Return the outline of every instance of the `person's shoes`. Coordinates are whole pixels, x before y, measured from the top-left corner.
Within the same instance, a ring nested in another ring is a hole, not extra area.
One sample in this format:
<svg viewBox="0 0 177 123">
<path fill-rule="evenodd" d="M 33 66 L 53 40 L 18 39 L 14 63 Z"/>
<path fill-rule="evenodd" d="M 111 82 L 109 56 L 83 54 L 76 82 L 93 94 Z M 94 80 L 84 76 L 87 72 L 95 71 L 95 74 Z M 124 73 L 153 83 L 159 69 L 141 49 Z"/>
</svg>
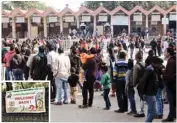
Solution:
<svg viewBox="0 0 177 123">
<path fill-rule="evenodd" d="M 88 105 L 88 107 L 92 107 L 92 105 Z"/>
<path fill-rule="evenodd" d="M 60 102 L 53 102 L 54 105 L 62 105 L 62 103 Z"/>
<path fill-rule="evenodd" d="M 89 106 L 85 105 L 80 105 L 77 107 L 82 108 L 87 108 Z"/>
<path fill-rule="evenodd" d="M 168 104 L 168 101 L 166 100 L 164 100 L 164 104 Z"/>
<path fill-rule="evenodd" d="M 111 94 L 111 97 L 115 97 L 115 94 Z"/>
<path fill-rule="evenodd" d="M 51 99 L 52 104 L 55 100 L 56 99 Z"/>
<path fill-rule="evenodd" d="M 157 115 L 153 118 L 156 119 L 162 119 L 163 117 L 163 115 Z"/>
<path fill-rule="evenodd" d="M 116 110 L 113 112 L 120 113 L 124 113 L 124 111 L 122 111 L 119 109 L 117 110 Z"/>
<path fill-rule="evenodd" d="M 138 118 L 139 117 L 145 117 L 145 116 L 144 112 L 143 114 L 136 114 L 133 116 Z"/>
<path fill-rule="evenodd" d="M 76 104 L 76 101 L 75 100 L 71 100 L 71 104 Z"/>
<path fill-rule="evenodd" d="M 64 101 L 63 104 L 68 104 L 68 102 Z"/>
<path fill-rule="evenodd" d="M 128 115 L 134 115 L 138 113 L 134 112 L 131 111 L 126 114 Z"/>
<path fill-rule="evenodd" d="M 109 110 L 111 109 L 106 107 L 104 108 L 102 109 L 104 110 Z"/>
<path fill-rule="evenodd" d="M 162 122 L 173 122 L 175 120 L 172 118 L 169 118 L 162 120 Z"/>
</svg>

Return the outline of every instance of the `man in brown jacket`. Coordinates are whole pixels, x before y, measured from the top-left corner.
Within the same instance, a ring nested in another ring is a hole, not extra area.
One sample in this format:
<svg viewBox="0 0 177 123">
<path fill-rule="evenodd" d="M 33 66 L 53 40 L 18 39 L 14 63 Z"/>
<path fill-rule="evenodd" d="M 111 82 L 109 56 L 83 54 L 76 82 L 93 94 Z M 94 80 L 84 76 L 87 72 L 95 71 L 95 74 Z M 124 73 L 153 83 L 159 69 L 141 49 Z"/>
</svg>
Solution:
<svg viewBox="0 0 177 123">
<path fill-rule="evenodd" d="M 145 66 L 143 62 L 143 56 L 141 51 L 138 51 L 135 56 L 135 58 L 137 62 L 134 67 L 133 70 L 133 84 L 135 88 L 135 90 L 136 90 L 137 90 L 137 86 L 139 83 L 141 78 L 142 78 L 144 71 L 145 67 L 143 66 Z M 145 117 L 144 110 L 144 102 L 141 98 L 141 95 L 137 94 L 135 95 L 139 95 L 140 99 L 141 111 L 134 115 L 134 117 Z M 137 91 L 134 91 L 136 92 L 137 92 Z"/>
</svg>

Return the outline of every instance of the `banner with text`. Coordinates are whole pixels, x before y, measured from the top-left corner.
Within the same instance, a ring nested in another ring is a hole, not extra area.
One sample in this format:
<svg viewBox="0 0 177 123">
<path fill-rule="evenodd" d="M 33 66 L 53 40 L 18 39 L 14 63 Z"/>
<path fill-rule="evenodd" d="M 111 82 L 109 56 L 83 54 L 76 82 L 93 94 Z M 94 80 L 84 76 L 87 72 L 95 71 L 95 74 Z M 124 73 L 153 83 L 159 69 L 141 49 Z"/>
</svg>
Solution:
<svg viewBox="0 0 177 123">
<path fill-rule="evenodd" d="M 9 91 L 6 92 L 6 112 L 9 113 L 37 113 L 46 112 L 45 103 L 45 89 L 43 88 L 31 88 L 29 89 L 24 89 Z"/>
</svg>

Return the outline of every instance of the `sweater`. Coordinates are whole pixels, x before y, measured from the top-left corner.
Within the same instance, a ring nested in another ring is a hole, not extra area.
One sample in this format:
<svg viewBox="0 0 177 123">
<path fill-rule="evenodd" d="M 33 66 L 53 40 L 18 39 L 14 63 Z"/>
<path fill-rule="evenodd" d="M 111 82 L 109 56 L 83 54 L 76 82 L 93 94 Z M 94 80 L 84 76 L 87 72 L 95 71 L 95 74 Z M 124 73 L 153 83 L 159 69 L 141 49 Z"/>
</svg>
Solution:
<svg viewBox="0 0 177 123">
<path fill-rule="evenodd" d="M 104 89 L 110 89 L 111 86 L 110 81 L 111 81 L 110 77 L 108 73 L 107 73 L 103 74 L 103 75 L 101 79 L 101 84 L 103 85 Z"/>
</svg>

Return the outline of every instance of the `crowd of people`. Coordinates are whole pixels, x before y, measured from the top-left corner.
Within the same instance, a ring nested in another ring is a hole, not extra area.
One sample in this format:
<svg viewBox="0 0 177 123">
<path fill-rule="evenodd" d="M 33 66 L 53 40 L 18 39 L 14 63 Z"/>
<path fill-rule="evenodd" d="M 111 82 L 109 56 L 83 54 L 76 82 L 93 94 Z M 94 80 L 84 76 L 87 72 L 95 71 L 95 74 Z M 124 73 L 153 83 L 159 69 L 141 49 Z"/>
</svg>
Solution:
<svg viewBox="0 0 177 123">
<path fill-rule="evenodd" d="M 61 45 L 61 40 L 54 38 L 41 40 L 37 39 L 31 40 L 29 39 L 21 43 L 18 40 L 9 42 L 7 40 L 3 41 L 2 50 L 2 61 L 5 66 L 5 80 L 27 80 L 31 79 L 36 80 L 49 80 L 51 85 L 51 102 L 56 105 L 69 104 L 69 89 L 70 93 L 71 103 L 76 105 L 77 101 L 78 85 L 82 91 L 83 100 L 83 104 L 78 106 L 81 108 L 93 107 L 94 88 L 96 90 L 103 90 L 103 97 L 105 102 L 105 106 L 104 110 L 109 110 L 111 107 L 111 101 L 109 98 L 109 94 L 111 91 L 111 96 L 116 96 L 117 98 L 118 110 L 115 110 L 116 113 L 123 113 L 128 112 L 127 114 L 136 117 L 145 117 L 144 108 L 145 102 L 146 102 L 148 109 L 146 116 L 146 122 L 152 122 L 155 118 L 160 119 L 164 118 L 163 115 L 164 99 L 169 105 L 169 113 L 167 118 L 163 120 L 163 122 L 172 121 L 176 118 L 176 41 L 173 37 L 168 37 L 164 40 L 160 37 L 150 42 L 151 49 L 148 52 L 148 57 L 144 60 L 145 46 L 145 40 L 139 37 L 129 36 L 118 36 L 116 39 L 111 39 L 101 36 L 92 38 L 82 39 L 78 42 L 74 42 L 70 49 L 70 54 L 66 55 Z M 156 51 L 160 57 L 163 50 L 165 56 L 168 60 L 166 66 L 163 65 L 164 60 L 157 56 Z M 136 107 L 137 100 L 135 100 L 135 96 L 136 92 L 139 97 L 141 108 L 139 112 Z M 108 52 L 108 56 L 104 59 L 104 48 Z M 129 112 L 128 105 L 130 103 L 130 110 Z"/>
</svg>

